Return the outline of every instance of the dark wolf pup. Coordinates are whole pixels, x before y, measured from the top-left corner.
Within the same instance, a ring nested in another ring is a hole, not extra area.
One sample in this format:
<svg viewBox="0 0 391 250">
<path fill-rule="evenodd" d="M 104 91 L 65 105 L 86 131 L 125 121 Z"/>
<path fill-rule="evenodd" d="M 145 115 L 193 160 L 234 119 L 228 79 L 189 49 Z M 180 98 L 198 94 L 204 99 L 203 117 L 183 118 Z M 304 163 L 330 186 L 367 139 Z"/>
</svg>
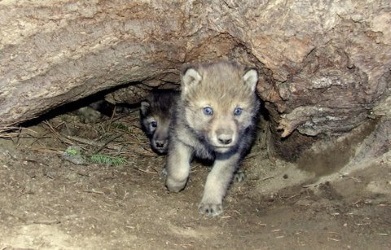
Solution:
<svg viewBox="0 0 391 250">
<path fill-rule="evenodd" d="M 215 216 L 223 213 L 222 201 L 230 182 L 242 159 L 249 150 L 253 141 L 256 124 L 256 119 L 259 107 L 259 101 L 256 94 L 256 87 L 258 79 L 258 72 L 253 69 L 247 69 L 240 65 L 229 62 L 220 62 L 212 64 L 204 64 L 186 68 L 181 77 L 181 94 L 177 104 L 170 128 L 170 140 L 166 167 L 167 175 L 165 183 L 169 191 L 178 192 L 184 189 L 188 179 L 190 170 L 190 163 L 193 156 L 214 161 L 212 169 L 207 178 L 202 199 L 198 210 L 205 215 Z"/>
<path fill-rule="evenodd" d="M 140 111 L 140 117 L 142 128 L 148 137 L 150 141 L 151 148 L 158 154 L 163 154 L 167 153 L 168 146 L 168 142 L 169 128 L 176 102 L 179 96 L 179 92 L 172 90 L 154 90 L 150 94 L 145 101 L 141 102 Z"/>
</svg>

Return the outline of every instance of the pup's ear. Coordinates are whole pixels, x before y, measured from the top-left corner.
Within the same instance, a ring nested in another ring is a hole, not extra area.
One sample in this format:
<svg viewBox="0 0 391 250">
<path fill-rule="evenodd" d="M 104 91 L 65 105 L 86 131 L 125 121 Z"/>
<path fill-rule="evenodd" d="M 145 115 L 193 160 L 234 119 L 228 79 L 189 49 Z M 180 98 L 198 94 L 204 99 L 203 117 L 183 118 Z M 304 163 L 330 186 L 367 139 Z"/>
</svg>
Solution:
<svg viewBox="0 0 391 250">
<path fill-rule="evenodd" d="M 150 108 L 150 104 L 146 101 L 142 101 L 141 104 L 140 109 L 140 113 L 145 116 L 148 114 Z"/>
<path fill-rule="evenodd" d="M 196 85 L 201 82 L 202 78 L 202 77 L 197 70 L 193 67 L 189 67 L 185 69 L 182 75 L 182 90 L 183 92 L 187 92 L 191 87 Z"/>
<path fill-rule="evenodd" d="M 258 79 L 258 73 L 255 69 L 251 68 L 253 69 L 248 69 L 244 75 L 243 74 L 243 79 L 246 85 L 249 86 L 252 91 L 255 91 L 257 85 Z"/>
</svg>

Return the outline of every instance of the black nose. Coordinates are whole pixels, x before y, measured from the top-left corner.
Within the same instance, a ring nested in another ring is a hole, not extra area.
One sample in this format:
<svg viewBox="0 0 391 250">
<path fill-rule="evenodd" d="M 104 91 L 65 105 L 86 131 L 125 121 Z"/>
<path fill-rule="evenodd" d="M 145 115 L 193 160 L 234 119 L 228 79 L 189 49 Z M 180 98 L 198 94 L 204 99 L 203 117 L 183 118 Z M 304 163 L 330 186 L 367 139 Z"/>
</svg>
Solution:
<svg viewBox="0 0 391 250">
<path fill-rule="evenodd" d="M 232 141 L 232 139 L 227 139 L 219 138 L 218 140 L 221 144 L 225 144 L 226 145 L 231 143 Z"/>
<path fill-rule="evenodd" d="M 156 140 L 155 145 L 157 148 L 161 148 L 165 146 L 165 142 L 163 141 L 157 141 Z"/>
</svg>

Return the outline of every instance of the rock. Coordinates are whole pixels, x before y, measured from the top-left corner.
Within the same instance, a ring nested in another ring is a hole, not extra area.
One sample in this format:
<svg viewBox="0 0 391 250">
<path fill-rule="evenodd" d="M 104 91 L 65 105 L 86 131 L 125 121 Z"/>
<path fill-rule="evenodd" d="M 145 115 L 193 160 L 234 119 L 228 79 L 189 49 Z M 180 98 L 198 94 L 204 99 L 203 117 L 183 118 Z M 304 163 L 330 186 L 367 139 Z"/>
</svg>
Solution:
<svg viewBox="0 0 391 250">
<path fill-rule="evenodd" d="M 373 118 L 390 115 L 391 55 L 391 2 L 382 0 L 364 1 L 293 1 L 289 0 L 247 1 L 240 4 L 233 1 L 125 1 L 120 0 L 77 2 L 68 0 L 58 1 L 36 1 L 30 2 L 11 0 L 0 2 L 0 118 L 0 127 L 13 126 L 34 118 L 64 104 L 113 87 L 130 86 L 128 90 L 119 90 L 106 98 L 114 102 L 138 102 L 153 88 L 163 85 L 175 87 L 179 80 L 179 71 L 183 63 L 216 60 L 225 58 L 256 66 L 262 74 L 258 87 L 259 94 L 269 112 L 274 140 L 280 152 L 290 150 L 285 145 L 292 133 L 298 133 L 296 141 L 312 142 L 304 138 L 344 134 Z M 279 140 L 280 136 L 288 139 Z"/>
</svg>

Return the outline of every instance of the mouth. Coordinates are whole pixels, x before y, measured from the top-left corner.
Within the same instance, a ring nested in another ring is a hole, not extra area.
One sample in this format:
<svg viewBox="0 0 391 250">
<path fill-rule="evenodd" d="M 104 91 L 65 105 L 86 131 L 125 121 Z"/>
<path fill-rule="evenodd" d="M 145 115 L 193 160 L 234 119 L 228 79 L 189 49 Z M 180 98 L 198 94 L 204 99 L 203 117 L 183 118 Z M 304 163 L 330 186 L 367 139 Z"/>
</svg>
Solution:
<svg viewBox="0 0 391 250">
<path fill-rule="evenodd" d="M 167 153 L 167 149 L 165 148 L 166 149 L 157 148 L 153 148 L 153 149 L 155 152 L 156 153 L 160 155 L 165 154 Z"/>
<path fill-rule="evenodd" d="M 228 151 L 233 148 L 232 147 L 232 146 L 215 146 L 214 148 L 216 152 L 217 152 L 223 153 Z"/>
</svg>

